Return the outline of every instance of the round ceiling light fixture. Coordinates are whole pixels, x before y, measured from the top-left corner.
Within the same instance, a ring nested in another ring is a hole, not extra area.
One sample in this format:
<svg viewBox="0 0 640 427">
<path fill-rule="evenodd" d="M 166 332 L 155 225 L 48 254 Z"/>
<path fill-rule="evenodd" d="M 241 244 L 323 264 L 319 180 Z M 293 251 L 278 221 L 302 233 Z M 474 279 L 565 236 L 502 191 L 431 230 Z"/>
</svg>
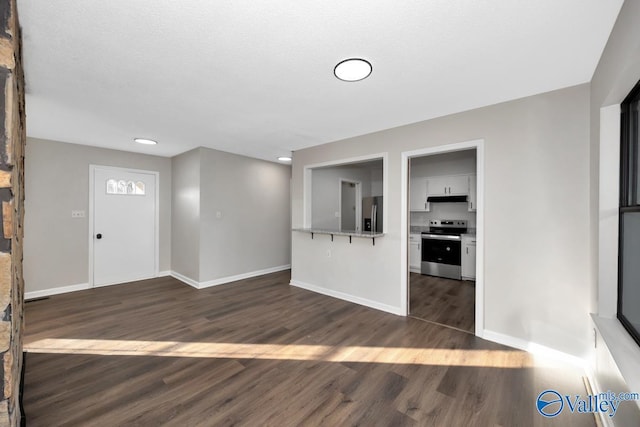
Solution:
<svg viewBox="0 0 640 427">
<path fill-rule="evenodd" d="M 368 77 L 372 71 L 372 67 L 371 63 L 364 59 L 360 58 L 351 58 L 340 61 L 334 68 L 334 74 L 338 79 L 349 82 L 359 81 Z"/>
<path fill-rule="evenodd" d="M 149 139 L 143 138 L 134 138 L 134 142 L 141 144 L 148 145 L 157 145 L 157 141 Z"/>
<path fill-rule="evenodd" d="M 284 162 L 291 162 L 293 158 L 285 156 L 281 156 L 277 158 L 279 159 L 277 160 Z"/>
</svg>

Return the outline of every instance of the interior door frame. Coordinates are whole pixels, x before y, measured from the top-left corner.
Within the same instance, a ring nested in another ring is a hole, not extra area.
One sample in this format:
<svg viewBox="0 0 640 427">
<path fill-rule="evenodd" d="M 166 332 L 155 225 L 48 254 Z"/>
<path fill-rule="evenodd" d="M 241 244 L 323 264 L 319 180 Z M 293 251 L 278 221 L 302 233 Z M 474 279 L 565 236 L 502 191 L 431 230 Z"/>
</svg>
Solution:
<svg viewBox="0 0 640 427">
<path fill-rule="evenodd" d="M 409 183 L 410 179 L 409 162 L 411 158 L 474 149 L 476 150 L 476 194 L 477 198 L 476 213 L 476 268 L 475 301 L 475 335 L 482 338 L 484 334 L 484 303 L 485 299 L 484 280 L 484 204 L 485 182 L 484 149 L 484 138 L 463 142 L 441 145 L 410 151 L 402 152 L 401 194 L 401 311 L 407 317 L 409 306 L 409 270 L 408 266 L 409 208 Z"/>
<path fill-rule="evenodd" d="M 89 246 L 88 270 L 89 274 L 88 280 L 89 288 L 95 288 L 94 273 L 94 243 L 95 245 L 94 232 L 95 198 L 95 171 L 98 169 L 113 171 L 114 173 L 123 172 L 148 174 L 155 176 L 155 216 L 154 220 L 155 224 L 154 229 L 154 260 L 155 268 L 153 277 L 159 277 L 159 172 L 129 168 L 89 164 L 89 215 L 88 213 L 89 231 L 88 236 Z M 114 284 L 98 285 L 97 287 L 109 286 Z"/>
<path fill-rule="evenodd" d="M 348 183 L 355 184 L 355 189 L 356 207 L 355 220 L 356 230 L 361 229 L 362 217 L 362 205 L 362 182 L 356 180 L 345 178 L 339 178 L 339 185 L 338 210 L 340 213 L 340 231 L 342 231 L 342 183 Z M 359 199 L 360 203 L 357 202 Z"/>
</svg>

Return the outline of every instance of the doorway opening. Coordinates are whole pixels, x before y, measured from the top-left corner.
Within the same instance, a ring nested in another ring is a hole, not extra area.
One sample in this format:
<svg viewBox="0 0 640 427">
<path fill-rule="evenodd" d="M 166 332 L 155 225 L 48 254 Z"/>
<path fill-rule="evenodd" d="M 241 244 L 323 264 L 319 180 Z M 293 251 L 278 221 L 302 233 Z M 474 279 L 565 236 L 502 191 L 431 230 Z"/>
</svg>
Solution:
<svg viewBox="0 0 640 427">
<path fill-rule="evenodd" d="M 339 196 L 340 204 L 340 231 L 360 231 L 361 229 L 360 224 L 362 223 L 361 214 L 361 205 L 362 195 L 361 190 L 362 184 L 360 181 L 356 181 L 340 178 L 340 198 Z"/>
<path fill-rule="evenodd" d="M 481 336 L 483 328 L 483 271 L 482 267 L 483 217 L 483 141 L 471 141 L 466 143 L 455 144 L 403 153 L 403 232 L 407 249 L 403 256 L 403 280 L 406 299 L 406 312 L 408 316 L 439 324 Z"/>
</svg>

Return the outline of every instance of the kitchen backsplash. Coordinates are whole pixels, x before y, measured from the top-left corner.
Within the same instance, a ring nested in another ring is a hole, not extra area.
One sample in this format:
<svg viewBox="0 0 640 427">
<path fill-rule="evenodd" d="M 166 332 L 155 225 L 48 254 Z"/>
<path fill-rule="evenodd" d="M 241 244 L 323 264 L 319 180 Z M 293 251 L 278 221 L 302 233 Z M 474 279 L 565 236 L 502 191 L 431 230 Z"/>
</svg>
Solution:
<svg viewBox="0 0 640 427">
<path fill-rule="evenodd" d="M 476 212 L 468 212 L 468 205 L 465 203 L 431 203 L 431 212 L 410 212 L 410 225 L 415 226 L 423 226 L 428 225 L 430 220 L 435 219 L 450 219 L 467 220 L 469 228 L 476 228 Z"/>
</svg>

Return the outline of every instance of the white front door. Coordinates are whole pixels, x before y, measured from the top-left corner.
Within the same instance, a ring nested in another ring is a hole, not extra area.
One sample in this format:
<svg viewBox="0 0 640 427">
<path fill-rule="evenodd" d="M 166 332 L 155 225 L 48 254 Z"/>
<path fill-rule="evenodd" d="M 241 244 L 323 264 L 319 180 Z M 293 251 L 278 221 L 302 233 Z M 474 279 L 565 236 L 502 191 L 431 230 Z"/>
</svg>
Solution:
<svg viewBox="0 0 640 427">
<path fill-rule="evenodd" d="M 96 166 L 91 166 L 93 177 L 92 232 L 93 260 L 93 286 L 99 286 L 120 283 L 157 276 L 157 208 L 156 199 L 157 173 Z"/>
</svg>

